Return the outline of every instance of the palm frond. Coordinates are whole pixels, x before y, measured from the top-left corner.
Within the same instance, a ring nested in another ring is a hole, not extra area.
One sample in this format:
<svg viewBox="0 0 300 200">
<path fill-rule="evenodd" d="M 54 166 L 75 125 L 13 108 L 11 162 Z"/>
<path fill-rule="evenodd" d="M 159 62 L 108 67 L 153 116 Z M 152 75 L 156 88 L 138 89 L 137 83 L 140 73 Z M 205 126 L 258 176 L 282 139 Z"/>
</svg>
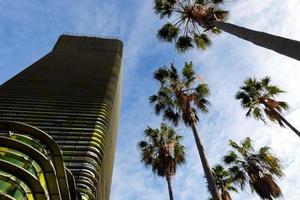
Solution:
<svg viewBox="0 0 300 200">
<path fill-rule="evenodd" d="M 168 42 L 171 42 L 177 38 L 179 32 L 179 28 L 176 26 L 170 23 L 166 23 L 162 28 L 158 30 L 157 36 L 160 40 Z"/>
<path fill-rule="evenodd" d="M 233 186 L 229 186 L 227 189 L 229 190 L 227 191 L 232 191 L 238 193 L 238 189 L 237 188 Z"/>
<path fill-rule="evenodd" d="M 247 105 L 251 102 L 251 99 L 249 95 L 245 92 L 241 90 L 237 92 L 235 96 L 235 99 L 240 100 L 241 100 L 241 102 L 242 106 Z"/>
<path fill-rule="evenodd" d="M 176 48 L 179 53 L 183 53 L 192 48 L 193 48 L 192 39 L 191 37 L 187 36 L 181 36 L 179 37 L 178 38 L 176 44 Z"/>
<path fill-rule="evenodd" d="M 286 91 L 281 90 L 279 87 L 275 86 L 270 86 L 266 87 L 266 90 L 268 94 L 268 96 L 273 97 L 276 95 L 281 94 L 279 93 L 283 93 Z"/>
<path fill-rule="evenodd" d="M 205 0 L 196 0 L 195 3 L 198 4 L 204 4 Z"/>
<path fill-rule="evenodd" d="M 182 69 L 182 73 L 183 77 L 184 77 L 188 80 L 192 79 L 194 77 L 195 73 L 193 69 L 193 63 L 191 62 L 187 63 L 189 62 L 185 62 L 184 68 Z"/>
<path fill-rule="evenodd" d="M 278 101 L 279 106 L 285 110 L 289 110 L 289 106 L 287 102 L 282 101 Z"/>
<path fill-rule="evenodd" d="M 174 153 L 176 156 L 177 162 L 180 166 L 181 165 L 185 164 L 186 161 L 185 156 L 185 150 L 184 146 L 180 145 L 175 145 L 174 148 Z"/>
<path fill-rule="evenodd" d="M 195 91 L 198 97 L 208 97 L 210 94 L 210 90 L 207 84 L 202 84 L 204 83 L 200 84 L 196 87 Z"/>
<path fill-rule="evenodd" d="M 254 119 L 258 120 L 262 120 L 265 124 L 266 122 L 263 115 L 262 116 L 262 111 L 259 107 L 255 107 L 252 112 L 252 117 L 253 115 Z"/>
<path fill-rule="evenodd" d="M 264 176 L 251 182 L 251 185 L 254 191 L 263 199 L 271 199 L 280 197 L 282 194 L 281 190 L 279 187 L 270 175 L 264 175 Z"/>
<path fill-rule="evenodd" d="M 211 1 L 215 4 L 224 3 L 224 0 L 213 0 Z"/>
<path fill-rule="evenodd" d="M 246 116 L 247 117 L 251 117 L 252 112 L 252 108 L 251 108 L 247 111 Z"/>
<path fill-rule="evenodd" d="M 142 149 L 146 147 L 147 147 L 147 142 L 143 140 L 139 142 L 138 145 L 139 148 Z"/>
<path fill-rule="evenodd" d="M 235 165 L 229 168 L 229 172 L 232 174 L 233 178 L 233 182 L 240 187 L 242 191 L 245 189 L 247 179 L 246 175 L 243 170 L 242 171 L 238 165 Z"/>
<path fill-rule="evenodd" d="M 210 29 L 211 32 L 217 35 L 222 33 L 222 30 L 216 27 L 214 27 Z"/>
<path fill-rule="evenodd" d="M 265 76 L 265 77 L 261 79 L 262 86 L 264 87 L 268 87 L 270 82 L 271 82 L 271 78 L 269 76 Z"/>
<path fill-rule="evenodd" d="M 148 126 L 144 131 L 144 134 L 145 138 L 149 139 L 153 141 L 153 138 L 157 138 L 156 137 L 158 133 L 158 129 L 152 129 L 152 128 Z"/>
<path fill-rule="evenodd" d="M 235 149 L 238 150 L 240 149 L 240 146 L 234 141 L 233 140 L 229 140 L 229 145 Z"/>
<path fill-rule="evenodd" d="M 196 106 L 200 111 L 204 113 L 208 113 L 209 111 L 210 102 L 204 98 L 199 98 L 201 99 L 195 99 L 194 102 Z"/>
<path fill-rule="evenodd" d="M 161 103 L 157 103 L 156 105 L 155 103 L 154 110 L 156 115 L 159 115 L 161 112 L 166 106 L 165 104 Z"/>
<path fill-rule="evenodd" d="M 250 140 L 250 137 L 246 137 L 242 143 L 241 142 L 241 146 L 244 152 L 248 152 L 249 150 L 253 150 L 251 138 Z"/>
<path fill-rule="evenodd" d="M 277 113 L 273 111 L 268 108 L 265 108 L 264 111 L 269 120 L 275 122 L 278 118 L 279 120 L 279 117 Z"/>
<path fill-rule="evenodd" d="M 170 108 L 169 108 L 165 109 L 165 110 L 163 114 L 163 118 L 166 120 L 168 120 L 175 126 L 177 126 L 180 120 L 180 116 L 178 112 L 173 112 L 175 111 Z"/>
<path fill-rule="evenodd" d="M 169 72 L 167 68 L 165 67 L 160 67 L 159 69 L 154 72 L 154 79 L 158 80 L 160 83 L 164 83 L 166 78 L 169 76 Z"/>
<path fill-rule="evenodd" d="M 278 113 L 275 112 L 270 110 L 267 108 L 265 108 L 264 111 L 266 115 L 271 122 L 277 122 L 281 127 L 285 127 L 285 126 L 280 117 Z"/>
<path fill-rule="evenodd" d="M 183 123 L 187 126 L 191 126 L 191 124 L 195 121 L 191 116 L 191 115 L 185 112 L 183 112 L 182 115 L 182 119 Z"/>
<path fill-rule="evenodd" d="M 154 7 L 155 13 L 159 15 L 161 17 L 159 18 L 170 17 L 172 15 L 174 4 L 175 6 L 176 0 L 154 0 Z"/>
<path fill-rule="evenodd" d="M 259 151 L 261 153 L 259 154 L 264 154 L 268 153 L 268 152 L 270 149 L 270 147 L 266 146 L 262 147 L 261 147 Z"/>
<path fill-rule="evenodd" d="M 153 95 L 149 97 L 149 103 L 152 104 L 154 103 L 158 100 L 158 96 L 157 95 Z"/>
<path fill-rule="evenodd" d="M 212 43 L 210 39 L 207 34 L 194 34 L 194 43 L 195 43 L 197 48 L 202 50 L 206 50 L 209 46 L 211 46 Z"/>
<path fill-rule="evenodd" d="M 158 92 L 158 97 L 165 100 L 165 101 L 170 99 L 170 96 L 169 92 L 170 94 L 169 88 L 165 87 L 161 87 L 159 91 Z M 168 103 L 170 103 L 169 101 Z"/>
<path fill-rule="evenodd" d="M 176 68 L 173 63 L 172 63 L 170 67 L 170 68 L 169 72 L 170 70 L 170 75 L 169 75 L 171 80 L 173 81 L 171 82 L 177 82 L 179 80 L 179 76 Z"/>
<path fill-rule="evenodd" d="M 270 174 L 274 174 L 278 177 L 282 177 L 283 175 L 283 173 L 281 169 L 280 161 L 277 157 L 273 156 L 271 152 L 270 151 L 270 147 L 265 146 L 265 147 L 260 148 L 259 153 L 259 157 L 262 162 L 268 167 L 269 171 Z"/>
<path fill-rule="evenodd" d="M 235 152 L 231 151 L 227 153 L 228 154 L 224 156 L 223 160 L 226 164 L 230 164 L 236 161 L 237 157 L 237 154 Z"/>
<path fill-rule="evenodd" d="M 256 85 L 257 81 L 257 79 L 253 77 L 249 77 L 245 80 L 243 81 L 245 82 L 243 82 L 245 86 L 247 86 L 254 87 L 252 86 Z"/>
</svg>

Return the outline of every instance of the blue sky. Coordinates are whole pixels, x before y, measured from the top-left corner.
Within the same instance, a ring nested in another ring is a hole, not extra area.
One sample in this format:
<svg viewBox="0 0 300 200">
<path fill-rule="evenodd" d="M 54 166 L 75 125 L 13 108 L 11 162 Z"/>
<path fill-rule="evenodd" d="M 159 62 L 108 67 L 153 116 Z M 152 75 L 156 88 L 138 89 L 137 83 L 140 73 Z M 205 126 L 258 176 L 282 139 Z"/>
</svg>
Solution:
<svg viewBox="0 0 300 200">
<path fill-rule="evenodd" d="M 250 135 L 254 140 L 255 146 L 269 145 L 277 156 L 281 159 L 285 176 L 278 182 L 283 191 L 284 198 L 290 200 L 297 200 L 300 196 L 300 167 L 300 139 L 288 129 L 283 129 L 274 123 L 266 125 L 252 119 L 246 119 L 238 101 L 234 100 L 234 95 L 242 82 L 246 77 L 253 76 L 261 77 L 267 75 L 271 76 L 274 84 L 278 85 L 287 92 L 279 98 L 288 102 L 291 108 L 284 116 L 300 130 L 300 99 L 300 63 L 294 60 L 265 49 L 256 46 L 225 33 L 217 37 L 213 37 L 214 45 L 206 52 L 193 50 L 185 54 L 176 54 L 173 44 L 160 43 L 155 36 L 157 30 L 162 23 L 152 10 L 152 0 L 53 0 L 49 1 L 31 0 L 0 0 L 0 83 L 4 82 L 37 60 L 51 50 L 60 34 L 65 32 L 119 37 L 124 41 L 123 78 L 123 93 L 119 135 L 115 163 L 111 196 L 112 200 L 136 200 L 168 199 L 167 186 L 165 180 L 152 174 L 151 170 L 139 163 L 139 156 L 136 145 L 137 141 L 141 139 L 144 128 L 149 125 L 158 128 L 161 119 L 155 116 L 151 108 L 148 104 L 148 97 L 154 93 L 158 86 L 152 79 L 152 73 L 158 67 L 174 61 L 180 68 L 185 61 L 193 61 L 196 71 L 203 77 L 210 87 L 212 93 L 209 99 L 212 104 L 209 114 L 200 115 L 199 129 L 211 165 L 217 164 L 228 149 L 228 139 L 240 140 Z M 231 12 L 230 22 L 250 28 L 294 39 L 300 40 L 300 28 L 298 19 L 300 19 L 300 5 L 298 0 L 281 1 L 277 0 L 242 0 L 240 1 L 229 1 L 228 7 Z M 178 132 L 185 136 L 184 144 L 187 148 L 187 163 L 179 169 L 173 181 L 175 200 L 206 200 L 208 196 L 201 164 L 194 143 L 191 131 L 183 127 L 178 127 Z M 239 194 L 234 194 L 232 199 L 243 200 L 258 199 L 256 195 L 251 195 L 250 190 Z"/>
</svg>

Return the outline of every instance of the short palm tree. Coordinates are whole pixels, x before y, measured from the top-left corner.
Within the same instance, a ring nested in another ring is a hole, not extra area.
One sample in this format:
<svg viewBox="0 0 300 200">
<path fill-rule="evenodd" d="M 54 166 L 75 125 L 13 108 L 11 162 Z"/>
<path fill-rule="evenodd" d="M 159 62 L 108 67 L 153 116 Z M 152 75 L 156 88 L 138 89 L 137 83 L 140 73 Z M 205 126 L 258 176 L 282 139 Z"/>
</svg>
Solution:
<svg viewBox="0 0 300 200">
<path fill-rule="evenodd" d="M 275 181 L 275 177 L 282 177 L 283 175 L 280 164 L 279 159 L 270 153 L 270 148 L 266 146 L 259 149 L 259 151 L 255 151 L 252 145 L 252 140 L 248 137 L 240 143 L 240 145 L 230 139 L 230 145 L 233 150 L 228 152 L 224 158 L 224 162 L 230 166 L 229 171 L 233 174 L 234 180 L 240 187 L 243 191 L 247 183 L 250 187 L 252 192 L 258 193 L 261 199 L 273 200 L 272 199 L 282 196 L 281 190 Z"/>
<path fill-rule="evenodd" d="M 140 151 L 141 157 L 141 161 L 147 166 L 152 167 L 152 171 L 159 176 L 166 178 L 168 184 L 169 196 L 170 200 L 173 200 L 173 195 L 171 183 L 171 178 L 175 175 L 176 171 L 177 165 L 182 165 L 185 161 L 185 153 L 184 146 L 181 144 L 182 136 L 178 135 L 175 130 L 171 127 L 166 125 L 167 124 L 162 123 L 159 129 L 153 129 L 149 127 L 145 129 L 144 134 L 145 138 L 141 141 L 138 144 Z"/>
<path fill-rule="evenodd" d="M 209 95 L 209 90 L 207 84 L 195 82 L 200 79 L 195 74 L 192 62 L 186 63 L 180 76 L 172 63 L 170 67 L 160 67 L 154 74 L 154 78 L 160 82 L 160 87 L 156 95 L 151 96 L 149 99 L 151 104 L 154 104 L 155 113 L 158 115 L 162 113 L 164 119 L 171 121 L 176 126 L 181 121 L 187 126 L 192 128 L 194 137 L 198 150 L 208 184 L 213 197 L 216 200 L 220 200 L 217 190 L 205 153 L 203 145 L 202 145 L 196 125 L 198 121 L 198 116 L 197 112 L 200 111 L 205 113 L 208 112 L 209 101 L 205 98 Z"/>
<path fill-rule="evenodd" d="M 221 194 L 221 199 L 224 200 L 232 200 L 232 199 L 229 192 L 233 191 L 234 192 L 238 192 L 237 188 L 235 187 L 234 186 L 234 179 L 230 172 L 221 165 L 219 164 L 212 168 L 213 175 L 218 189 L 220 194 Z"/>
<path fill-rule="evenodd" d="M 211 43 L 211 41 L 206 33 L 209 32 L 217 34 L 222 30 L 260 46 L 277 52 L 295 59 L 300 60 L 300 42 L 293 40 L 273 35 L 244 28 L 225 22 L 228 17 L 229 12 L 223 9 L 222 6 L 225 0 L 154 0 L 154 11 L 162 18 L 166 18 L 170 19 L 158 32 L 158 38 L 164 41 L 169 42 L 175 41 L 176 45 L 176 49 L 181 52 L 191 49 L 194 45 L 200 49 L 206 49 Z"/>
<path fill-rule="evenodd" d="M 276 86 L 270 85 L 271 80 L 270 77 L 264 77 L 262 80 L 258 80 L 254 78 L 249 78 L 245 80 L 243 86 L 242 85 L 236 95 L 236 99 L 241 100 L 241 104 L 244 109 L 249 109 L 245 116 L 252 116 L 256 119 L 261 120 L 265 122 L 265 115 L 271 122 L 277 122 L 280 126 L 284 127 L 284 124 L 291 128 L 300 138 L 300 132 L 287 121 L 281 114 L 283 110 L 287 110 L 289 107 L 287 103 L 282 101 L 276 101 L 275 96 L 284 92 Z"/>
</svg>

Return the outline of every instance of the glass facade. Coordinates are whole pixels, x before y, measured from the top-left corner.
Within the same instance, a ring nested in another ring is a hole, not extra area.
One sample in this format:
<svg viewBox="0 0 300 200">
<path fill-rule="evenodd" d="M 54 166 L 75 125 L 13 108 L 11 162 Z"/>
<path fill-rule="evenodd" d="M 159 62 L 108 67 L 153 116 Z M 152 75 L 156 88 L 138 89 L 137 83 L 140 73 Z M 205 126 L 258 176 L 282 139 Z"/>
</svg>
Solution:
<svg viewBox="0 0 300 200">
<path fill-rule="evenodd" d="M 0 199 L 4 198 L 4 196 L 9 199 L 80 199 L 80 198 L 70 194 L 70 188 L 68 182 L 74 181 L 73 176 L 66 177 L 66 169 L 63 160 L 63 156 L 59 147 L 51 137 L 41 130 L 29 125 L 20 122 L 4 121 L 0 121 Z"/>
<path fill-rule="evenodd" d="M 21 143 L 34 150 L 49 161 L 51 165 L 60 165 L 55 172 L 58 183 L 64 182 L 65 186 L 55 195 L 60 195 L 62 199 L 75 198 L 104 200 L 109 199 L 113 163 L 118 126 L 121 86 L 121 74 L 122 42 L 115 39 L 105 39 L 92 37 L 61 35 L 52 51 L 23 71 L 5 83 L 0 88 L 0 119 L 5 123 L 15 123 L 36 129 L 45 134 L 48 139 L 44 141 L 28 132 L 23 130 L 3 129 L 1 137 L 14 142 Z M 48 174 L 35 158 L 17 149 L 0 145 L 0 162 L 8 162 L 24 170 L 38 181 L 45 195 L 45 199 L 52 199 L 49 189 L 56 187 L 47 179 Z M 2 164 L 0 163 L 0 184 L 0 192 L 16 199 L 13 195 L 23 195 L 25 199 L 36 199 L 31 186 L 25 187 L 26 183 L 14 174 L 9 173 L 2 169 Z M 47 142 L 57 146 L 56 152 L 52 154 Z M 68 195 L 61 193 L 65 190 L 68 191 Z"/>
</svg>

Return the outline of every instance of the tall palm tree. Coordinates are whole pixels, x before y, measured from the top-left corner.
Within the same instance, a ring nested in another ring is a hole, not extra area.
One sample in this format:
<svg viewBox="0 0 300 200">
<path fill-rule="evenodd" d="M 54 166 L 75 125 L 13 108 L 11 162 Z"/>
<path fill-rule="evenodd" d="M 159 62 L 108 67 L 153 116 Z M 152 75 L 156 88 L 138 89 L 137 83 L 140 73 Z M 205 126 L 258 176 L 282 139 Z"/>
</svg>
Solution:
<svg viewBox="0 0 300 200">
<path fill-rule="evenodd" d="M 275 96 L 285 92 L 276 86 L 270 85 L 271 78 L 266 76 L 262 80 L 258 80 L 254 78 L 249 78 L 244 81 L 244 85 L 240 87 L 240 89 L 236 95 L 236 99 L 241 100 L 241 104 L 244 109 L 249 109 L 245 116 L 252 116 L 256 119 L 261 120 L 265 122 L 265 115 L 271 122 L 277 122 L 280 126 L 284 127 L 284 123 L 290 128 L 300 137 L 300 132 L 287 121 L 281 114 L 283 110 L 287 110 L 289 107 L 287 103 L 282 101 L 276 101 Z"/>
<path fill-rule="evenodd" d="M 173 200 L 173 193 L 171 183 L 171 178 L 175 175 L 176 171 L 177 165 L 182 165 L 185 161 L 185 153 L 184 146 L 181 144 L 182 136 L 178 135 L 175 130 L 171 127 L 166 125 L 167 124 L 162 123 L 159 129 L 153 129 L 149 127 L 145 129 L 144 134 L 145 138 L 138 143 L 140 151 L 141 157 L 141 161 L 147 166 L 152 167 L 152 171 L 159 176 L 165 177 L 168 184 L 169 196 L 170 200 Z"/>
<path fill-rule="evenodd" d="M 229 12 L 223 9 L 222 6 L 225 0 L 154 0 L 154 11 L 162 18 L 168 18 L 171 20 L 163 25 L 161 29 L 158 32 L 158 37 L 162 40 L 168 42 L 175 41 L 177 50 L 181 52 L 191 49 L 194 45 L 200 49 L 206 49 L 211 43 L 211 41 L 206 33 L 207 32 L 218 34 L 222 30 L 260 46 L 277 52 L 295 59 L 300 60 L 300 42 L 262 32 L 255 31 L 224 22 L 228 19 Z"/>
<path fill-rule="evenodd" d="M 240 145 L 230 139 L 230 145 L 233 150 L 227 153 L 227 154 L 224 158 L 224 162 L 230 165 L 229 171 L 233 174 L 235 180 L 239 185 L 242 190 L 244 190 L 246 184 L 249 184 L 251 191 L 256 193 L 263 199 L 271 200 L 278 197 L 282 196 L 281 190 L 275 181 L 275 177 L 282 177 L 283 175 L 280 164 L 279 159 L 272 155 L 269 147 L 265 146 L 265 147 L 260 148 L 258 152 L 253 149 L 251 140 L 248 136 L 245 140 L 240 143 Z"/>
<path fill-rule="evenodd" d="M 201 79 L 195 75 L 193 68 L 192 62 L 185 64 L 180 76 L 172 63 L 170 67 L 162 67 L 154 72 L 154 78 L 160 82 L 160 87 L 156 95 L 151 96 L 149 99 L 151 104 L 154 104 L 155 113 L 158 115 L 162 113 L 164 119 L 171 121 L 176 126 L 181 121 L 187 126 L 192 128 L 193 133 L 203 167 L 205 175 L 207 179 L 210 190 L 214 199 L 219 200 L 219 197 L 209 164 L 206 157 L 203 145 L 202 145 L 196 125 L 198 121 L 198 116 L 197 111 L 208 112 L 209 101 L 205 98 L 209 95 L 209 89 L 207 84 L 201 83 Z M 195 82 L 200 79 L 200 84 Z"/>
<path fill-rule="evenodd" d="M 216 182 L 217 187 L 221 195 L 221 199 L 224 200 L 232 200 L 232 199 L 229 192 L 231 191 L 235 192 L 239 192 L 238 191 L 236 187 L 234 187 L 234 178 L 229 171 L 222 166 L 222 165 L 219 164 L 212 168 L 213 175 Z"/>
</svg>

